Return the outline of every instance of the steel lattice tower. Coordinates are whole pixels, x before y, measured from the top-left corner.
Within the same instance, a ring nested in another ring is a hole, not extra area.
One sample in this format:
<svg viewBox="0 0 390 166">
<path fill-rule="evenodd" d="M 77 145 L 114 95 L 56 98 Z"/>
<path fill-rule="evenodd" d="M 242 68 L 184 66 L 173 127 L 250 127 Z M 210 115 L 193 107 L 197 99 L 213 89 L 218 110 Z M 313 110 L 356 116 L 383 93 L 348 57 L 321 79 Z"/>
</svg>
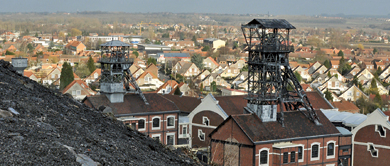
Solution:
<svg viewBox="0 0 390 166">
<path fill-rule="evenodd" d="M 249 52 L 248 67 L 248 95 L 247 97 L 249 109 L 260 116 L 265 114 L 271 118 L 277 119 L 284 127 L 284 116 L 283 111 L 300 111 L 309 119 L 319 125 L 319 119 L 304 91 L 289 65 L 288 54 L 294 50 L 294 47 L 289 45 L 289 34 L 291 29 L 295 29 L 296 28 L 284 19 L 255 19 L 246 24 L 241 26 L 246 42 L 247 49 L 245 50 Z M 271 114 L 276 114 L 277 106 L 280 106 L 280 117 Z"/>
<path fill-rule="evenodd" d="M 129 55 L 130 45 L 123 42 L 116 40 L 114 40 L 100 45 L 101 56 L 98 62 L 101 64 L 101 68 L 100 91 L 101 93 L 105 94 L 111 103 L 120 103 L 124 101 L 124 95 L 127 93 L 134 93 L 139 94 L 146 104 L 148 105 L 148 103 L 142 92 L 137 84 L 135 79 L 132 75 L 129 68 L 133 63 L 133 58 L 130 58 Z M 132 89 L 130 88 L 130 84 L 134 88 Z"/>
</svg>

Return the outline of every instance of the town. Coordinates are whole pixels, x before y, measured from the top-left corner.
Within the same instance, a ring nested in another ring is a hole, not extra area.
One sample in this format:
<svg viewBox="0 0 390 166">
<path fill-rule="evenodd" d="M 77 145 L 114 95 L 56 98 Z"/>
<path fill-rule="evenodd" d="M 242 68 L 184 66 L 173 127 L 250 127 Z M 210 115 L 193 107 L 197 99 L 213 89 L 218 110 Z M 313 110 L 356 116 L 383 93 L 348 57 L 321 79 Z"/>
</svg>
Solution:
<svg viewBox="0 0 390 166">
<path fill-rule="evenodd" d="M 128 127 L 169 146 L 177 148 L 189 148 L 202 163 L 221 165 L 340 165 L 386 165 L 389 160 L 389 137 L 385 136 L 389 129 L 390 56 L 389 30 L 347 27 L 343 28 L 299 27 L 287 19 L 264 15 L 242 21 L 241 25 L 218 25 L 212 16 L 202 16 L 197 17 L 205 24 L 171 23 L 144 21 L 136 23 L 103 22 L 91 19 L 89 28 L 75 18 L 70 24 L 48 23 L 30 23 L 31 28 L 16 21 L 11 27 L 0 26 L 1 55 L 0 60 L 9 61 L 24 76 L 54 91 L 60 92 L 94 109 L 112 115 Z M 283 93 L 290 98 L 280 99 L 271 96 Z M 265 43 L 278 43 L 276 47 L 265 47 Z M 340 18 L 322 18 L 337 22 Z M 278 68 L 271 67 L 274 62 Z M 272 99 L 266 100 L 268 94 Z M 279 57 L 276 61 L 272 56 Z"/>
</svg>

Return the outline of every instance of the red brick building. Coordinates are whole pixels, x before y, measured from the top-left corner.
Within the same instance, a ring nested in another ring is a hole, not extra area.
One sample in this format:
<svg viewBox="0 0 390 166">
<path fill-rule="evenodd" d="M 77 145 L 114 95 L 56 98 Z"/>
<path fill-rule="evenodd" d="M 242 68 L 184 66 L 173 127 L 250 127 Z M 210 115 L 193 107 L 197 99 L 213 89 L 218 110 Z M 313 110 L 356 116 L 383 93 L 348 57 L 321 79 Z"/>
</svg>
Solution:
<svg viewBox="0 0 390 166">
<path fill-rule="evenodd" d="M 390 131 L 390 126 L 389 117 L 382 112 L 382 111 L 378 109 L 368 115 L 366 120 L 352 130 L 352 148 L 353 152 L 352 161 L 352 165 L 357 166 L 370 166 L 368 165 L 377 166 L 384 166 L 390 164 L 390 136 L 388 135 Z"/>
<path fill-rule="evenodd" d="M 212 162 L 218 165 L 254 165 L 258 166 L 269 165 L 321 165 L 325 166 L 332 165 L 334 166 L 338 164 L 338 155 L 340 143 L 348 143 L 348 137 L 342 138 L 339 131 L 324 115 L 321 111 L 316 111 L 321 121 L 319 122 L 323 125 L 317 125 L 309 120 L 301 112 L 285 112 L 284 128 L 278 121 L 272 121 L 264 122 L 255 114 L 250 114 L 234 115 L 230 116 L 210 134 L 211 140 L 210 158 Z M 281 116 L 279 112 L 277 116 Z"/>
<path fill-rule="evenodd" d="M 99 95 L 88 97 L 83 100 L 83 103 L 93 108 L 98 109 L 102 106 L 104 106 L 108 109 L 111 109 L 112 112 L 118 120 L 123 121 L 127 125 L 136 130 L 150 137 L 155 138 L 159 140 L 164 144 L 171 145 L 177 145 L 178 141 L 179 118 L 181 113 L 185 112 L 180 111 L 176 104 L 161 95 L 154 93 L 148 93 L 143 94 L 149 103 L 147 106 L 138 94 L 125 94 L 123 103 L 111 103 L 105 95 Z"/>
</svg>

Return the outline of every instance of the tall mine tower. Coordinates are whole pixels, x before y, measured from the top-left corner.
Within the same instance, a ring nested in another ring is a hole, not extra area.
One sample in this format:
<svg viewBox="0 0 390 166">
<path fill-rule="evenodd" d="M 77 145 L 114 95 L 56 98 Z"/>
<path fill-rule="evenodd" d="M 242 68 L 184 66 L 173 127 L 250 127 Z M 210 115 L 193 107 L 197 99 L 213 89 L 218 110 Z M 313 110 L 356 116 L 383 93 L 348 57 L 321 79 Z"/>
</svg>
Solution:
<svg viewBox="0 0 390 166">
<path fill-rule="evenodd" d="M 300 111 L 308 118 L 316 124 L 320 124 L 318 116 L 311 105 L 303 89 L 294 74 L 289 64 L 288 56 L 295 48 L 289 44 L 289 36 L 290 30 L 296 28 L 284 19 L 255 19 L 241 26 L 246 42 L 249 54 L 248 65 L 248 97 L 247 95 L 248 104 L 245 110 L 257 114 L 263 122 L 278 120 L 284 127 L 284 116 L 283 111 Z M 279 106 L 280 114 L 277 114 L 277 107 Z"/>
<path fill-rule="evenodd" d="M 100 92 L 108 97 L 111 103 L 120 103 L 124 101 L 124 95 L 127 93 L 138 93 L 147 105 L 148 103 L 142 92 L 138 86 L 135 79 L 132 75 L 129 68 L 133 63 L 133 59 L 129 57 L 130 45 L 123 42 L 116 40 L 114 40 L 100 45 L 101 56 L 98 62 L 101 64 Z"/>
</svg>

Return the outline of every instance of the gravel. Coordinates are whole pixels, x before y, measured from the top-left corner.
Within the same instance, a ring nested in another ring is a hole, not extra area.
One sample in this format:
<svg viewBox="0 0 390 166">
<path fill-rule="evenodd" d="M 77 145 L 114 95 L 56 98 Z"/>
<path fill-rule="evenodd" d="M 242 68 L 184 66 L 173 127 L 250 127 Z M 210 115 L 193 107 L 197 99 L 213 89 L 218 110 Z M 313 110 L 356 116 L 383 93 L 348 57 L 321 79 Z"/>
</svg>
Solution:
<svg viewBox="0 0 390 166">
<path fill-rule="evenodd" d="M 147 137 L 141 133 L 126 127 L 123 123 L 108 115 L 104 114 L 62 94 L 44 87 L 32 80 L 17 73 L 9 62 L 0 60 L 0 165 L 119 165 L 200 165 L 179 150 L 171 150 L 157 141 Z"/>
</svg>

